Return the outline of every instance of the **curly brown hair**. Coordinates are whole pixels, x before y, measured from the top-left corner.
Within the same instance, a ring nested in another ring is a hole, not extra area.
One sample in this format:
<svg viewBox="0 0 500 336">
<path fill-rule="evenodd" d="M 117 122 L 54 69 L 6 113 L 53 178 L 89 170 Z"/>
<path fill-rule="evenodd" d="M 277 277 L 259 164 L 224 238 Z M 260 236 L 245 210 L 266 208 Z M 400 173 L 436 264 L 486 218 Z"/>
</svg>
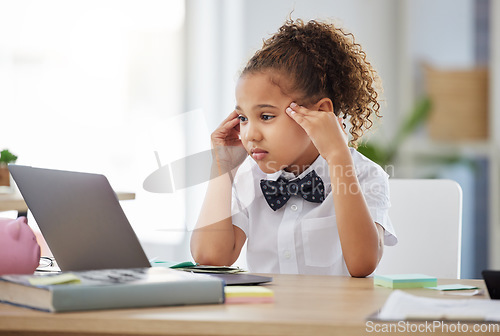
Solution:
<svg viewBox="0 0 500 336">
<path fill-rule="evenodd" d="M 289 19 L 281 26 L 276 34 L 264 41 L 263 46 L 248 62 L 242 71 L 241 76 L 249 73 L 269 71 L 282 90 L 292 92 L 299 95 L 298 103 L 305 106 L 315 103 L 326 96 L 332 100 L 335 114 L 345 119 L 349 117 L 351 125 L 349 132 L 352 137 L 350 141 L 350 146 L 357 147 L 357 140 L 373 125 L 372 116 L 380 117 L 379 111 L 380 105 L 377 101 L 378 94 L 375 88 L 379 83 L 379 78 L 376 72 L 367 60 L 366 55 L 359 44 L 355 43 L 353 35 L 335 26 L 331 23 L 314 20 L 305 23 L 300 19 L 295 20 Z M 283 75 L 287 80 L 280 81 Z"/>
</svg>

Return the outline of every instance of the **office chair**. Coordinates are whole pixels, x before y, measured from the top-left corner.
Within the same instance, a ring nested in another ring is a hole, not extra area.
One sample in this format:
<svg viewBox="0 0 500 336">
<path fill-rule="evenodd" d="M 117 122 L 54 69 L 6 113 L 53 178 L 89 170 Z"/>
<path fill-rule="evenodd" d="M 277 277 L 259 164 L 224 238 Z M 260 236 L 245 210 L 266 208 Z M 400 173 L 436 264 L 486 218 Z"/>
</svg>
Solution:
<svg viewBox="0 0 500 336">
<path fill-rule="evenodd" d="M 389 214 L 398 238 L 398 244 L 394 246 L 384 246 L 384 254 L 375 273 L 380 274 L 395 274 L 420 273 L 441 278 L 460 279 L 460 271 L 461 240 L 462 218 L 462 190 L 457 182 L 450 180 L 390 179 L 390 194 L 391 206 Z"/>
</svg>

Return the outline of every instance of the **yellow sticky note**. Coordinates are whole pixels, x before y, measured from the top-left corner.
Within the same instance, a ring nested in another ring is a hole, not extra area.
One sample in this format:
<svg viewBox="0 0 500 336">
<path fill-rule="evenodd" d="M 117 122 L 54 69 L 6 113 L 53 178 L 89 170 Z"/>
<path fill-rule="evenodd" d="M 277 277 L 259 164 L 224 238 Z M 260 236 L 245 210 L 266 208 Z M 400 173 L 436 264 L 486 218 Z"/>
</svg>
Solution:
<svg viewBox="0 0 500 336">
<path fill-rule="evenodd" d="M 30 284 L 34 286 L 45 286 L 49 285 L 68 284 L 76 284 L 81 282 L 79 278 L 75 274 L 71 273 L 64 273 L 62 274 L 54 275 L 37 277 L 33 277 L 29 279 Z"/>
<path fill-rule="evenodd" d="M 273 297 L 274 295 L 272 290 L 265 287 L 259 286 L 226 286 L 224 289 L 226 297 Z"/>
</svg>

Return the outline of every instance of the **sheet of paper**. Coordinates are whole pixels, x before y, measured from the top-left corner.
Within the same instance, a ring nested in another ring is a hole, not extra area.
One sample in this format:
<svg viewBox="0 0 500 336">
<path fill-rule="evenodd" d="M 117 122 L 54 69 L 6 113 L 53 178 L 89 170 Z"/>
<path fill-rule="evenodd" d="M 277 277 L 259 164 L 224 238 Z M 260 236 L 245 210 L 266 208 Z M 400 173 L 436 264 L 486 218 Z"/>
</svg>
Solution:
<svg viewBox="0 0 500 336">
<path fill-rule="evenodd" d="M 484 295 L 484 292 L 486 292 L 482 289 L 478 289 L 469 291 L 468 290 L 464 291 L 444 291 L 440 292 L 444 295 L 453 296 L 475 296 Z"/>
<path fill-rule="evenodd" d="M 416 319 L 435 320 L 461 320 L 500 321 L 500 301 L 485 299 L 446 299 L 421 297 L 410 294 L 400 290 L 395 290 L 389 297 L 378 315 L 378 319 L 382 320 L 395 321 Z"/>
<path fill-rule="evenodd" d="M 427 287 L 425 288 L 443 291 L 461 290 L 465 290 L 478 289 L 478 287 L 476 286 L 471 286 L 459 284 L 451 284 L 447 285 L 441 285 L 434 287 Z"/>
</svg>

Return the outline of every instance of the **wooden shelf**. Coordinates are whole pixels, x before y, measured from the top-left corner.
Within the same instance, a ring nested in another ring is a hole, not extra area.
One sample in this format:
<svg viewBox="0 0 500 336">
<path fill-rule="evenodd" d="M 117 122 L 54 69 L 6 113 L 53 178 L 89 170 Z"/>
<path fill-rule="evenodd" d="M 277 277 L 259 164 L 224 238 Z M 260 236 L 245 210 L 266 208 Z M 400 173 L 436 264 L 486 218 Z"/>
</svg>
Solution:
<svg viewBox="0 0 500 336">
<path fill-rule="evenodd" d="M 28 208 L 21 194 L 17 193 L 12 193 L 8 194 L 0 194 L 0 211 L 10 211 L 27 212 Z M 117 196 L 120 201 L 125 200 L 131 200 L 135 199 L 135 193 L 131 192 L 117 192 Z"/>
</svg>

